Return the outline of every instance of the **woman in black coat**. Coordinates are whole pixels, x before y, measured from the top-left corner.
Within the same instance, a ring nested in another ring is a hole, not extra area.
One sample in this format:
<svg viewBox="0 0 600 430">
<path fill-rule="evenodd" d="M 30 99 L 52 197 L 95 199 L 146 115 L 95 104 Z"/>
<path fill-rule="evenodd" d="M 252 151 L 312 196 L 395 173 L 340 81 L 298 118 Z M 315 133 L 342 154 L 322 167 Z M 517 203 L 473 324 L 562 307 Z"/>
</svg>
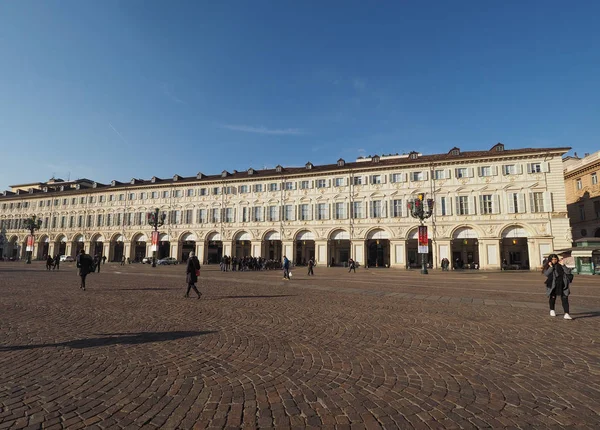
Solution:
<svg viewBox="0 0 600 430">
<path fill-rule="evenodd" d="M 199 261 L 194 252 L 190 252 L 189 257 L 187 262 L 186 273 L 187 290 L 184 297 L 188 298 L 191 288 L 195 291 L 198 296 L 198 300 L 202 295 L 195 285 L 198 280 L 198 276 L 200 271 L 200 265 Z"/>
<path fill-rule="evenodd" d="M 547 277 L 546 284 L 546 293 L 549 298 L 550 312 L 550 316 L 556 316 L 555 309 L 555 304 L 557 296 L 561 296 L 562 305 L 565 313 L 563 318 L 570 321 L 572 318 L 569 314 L 569 305 L 568 296 L 570 295 L 571 271 L 569 268 L 559 263 L 558 255 L 554 254 L 551 254 L 543 270 L 543 274 Z"/>
</svg>

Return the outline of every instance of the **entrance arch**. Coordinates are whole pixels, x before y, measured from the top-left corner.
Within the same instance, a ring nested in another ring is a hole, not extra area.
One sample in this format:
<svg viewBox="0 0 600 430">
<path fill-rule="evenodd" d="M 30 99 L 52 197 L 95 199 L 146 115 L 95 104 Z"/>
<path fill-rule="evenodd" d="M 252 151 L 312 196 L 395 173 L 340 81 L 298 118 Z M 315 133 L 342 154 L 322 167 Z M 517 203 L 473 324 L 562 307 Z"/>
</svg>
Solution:
<svg viewBox="0 0 600 430">
<path fill-rule="evenodd" d="M 181 247 L 181 261 L 185 263 L 188 259 L 191 252 L 195 252 L 196 247 L 197 237 L 194 233 L 189 232 L 183 234 L 180 239 Z"/>
<path fill-rule="evenodd" d="M 147 245 L 148 237 L 143 233 L 137 233 L 132 239 L 132 243 L 133 255 L 132 257 L 134 262 L 141 262 L 146 256 Z"/>
<path fill-rule="evenodd" d="M 479 251 L 478 242 L 479 236 L 474 228 L 467 226 L 456 228 L 452 235 L 451 250 L 452 259 L 451 262 L 453 269 L 472 269 L 479 268 Z"/>
<path fill-rule="evenodd" d="M 121 262 L 124 255 L 124 238 L 122 234 L 116 234 L 111 240 L 109 253 L 109 257 L 111 261 L 116 262 Z"/>
<path fill-rule="evenodd" d="M 600 228 L 596 229 L 594 236 L 595 237 L 600 237 Z"/>
<path fill-rule="evenodd" d="M 79 254 L 81 249 L 84 249 L 84 238 L 82 234 L 80 234 L 73 237 L 71 251 L 72 256 L 75 257 Z"/>
<path fill-rule="evenodd" d="M 19 241 L 17 236 L 12 236 L 8 243 L 8 247 L 7 252 L 6 254 L 9 260 L 18 260 L 19 256 Z"/>
<path fill-rule="evenodd" d="M 345 264 L 350 259 L 350 235 L 345 229 L 338 229 L 331 232 L 329 236 L 329 244 L 328 263 L 331 267 Z"/>
<path fill-rule="evenodd" d="M 161 233 L 159 236 L 159 240 L 157 254 L 157 260 L 165 258 L 170 256 L 170 236 L 166 233 Z"/>
<path fill-rule="evenodd" d="M 64 235 L 60 235 L 56 238 L 55 243 L 55 254 L 59 255 L 65 255 L 66 253 L 66 249 L 67 241 L 65 236 Z"/>
<path fill-rule="evenodd" d="M 235 236 L 234 240 L 235 252 L 235 256 L 239 258 L 242 257 L 246 257 L 251 255 L 251 236 L 248 232 L 244 231 L 239 231 Z"/>
<path fill-rule="evenodd" d="M 276 231 L 270 231 L 265 234 L 263 242 L 264 243 L 263 256 L 269 260 L 282 260 L 282 245 L 280 233 Z"/>
<path fill-rule="evenodd" d="M 410 230 L 407 237 L 406 252 L 406 264 L 407 268 L 422 268 L 421 256 L 418 252 L 418 227 L 414 227 L 414 228 Z M 428 244 L 427 267 L 433 267 L 433 253 L 432 240 L 429 238 L 431 234 L 431 230 L 432 229 L 428 228 Z"/>
<path fill-rule="evenodd" d="M 370 231 L 367 236 L 366 246 L 367 250 L 367 263 L 368 267 L 389 267 L 390 261 L 390 233 L 382 229 L 378 228 Z"/>
<path fill-rule="evenodd" d="M 222 239 L 220 233 L 216 232 L 212 232 L 207 235 L 206 243 L 207 241 L 206 262 L 209 264 L 214 263 L 219 264 L 223 255 L 223 248 Z"/>
<path fill-rule="evenodd" d="M 513 225 L 505 228 L 501 234 L 502 239 L 501 244 L 502 268 L 505 270 L 529 270 L 530 264 L 528 250 L 528 240 L 529 234 L 523 226 L 519 225 Z"/>
<path fill-rule="evenodd" d="M 38 243 L 38 250 L 37 259 L 40 260 L 46 260 L 49 254 L 49 249 L 50 241 L 48 236 L 46 235 L 42 235 L 39 240 Z"/>
<path fill-rule="evenodd" d="M 295 235 L 296 246 L 295 265 L 307 265 L 308 261 L 315 258 L 315 237 L 313 232 L 309 230 L 301 230 Z"/>
<path fill-rule="evenodd" d="M 98 256 L 100 259 L 103 255 L 103 247 L 105 239 L 103 235 L 101 234 L 97 234 L 92 237 L 91 244 L 90 255 L 94 256 Z"/>
</svg>

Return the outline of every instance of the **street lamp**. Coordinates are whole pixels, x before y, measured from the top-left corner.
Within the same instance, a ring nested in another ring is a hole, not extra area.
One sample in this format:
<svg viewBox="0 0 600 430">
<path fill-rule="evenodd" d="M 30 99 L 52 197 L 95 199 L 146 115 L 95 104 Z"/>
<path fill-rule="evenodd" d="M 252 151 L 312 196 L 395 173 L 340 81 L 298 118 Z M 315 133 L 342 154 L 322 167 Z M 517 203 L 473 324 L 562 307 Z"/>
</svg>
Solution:
<svg viewBox="0 0 600 430">
<path fill-rule="evenodd" d="M 27 259 L 26 264 L 31 264 L 32 255 L 34 244 L 34 235 L 35 231 L 40 229 L 42 224 L 42 220 L 37 218 L 35 214 L 30 218 L 24 219 L 24 224 L 25 228 L 30 232 L 30 236 L 28 236 L 26 248 L 27 252 Z"/>
<path fill-rule="evenodd" d="M 152 263 L 152 267 L 156 267 L 156 255 L 158 243 L 158 227 L 163 226 L 166 218 L 166 213 L 160 213 L 159 208 L 156 208 L 154 212 L 148 212 L 147 215 L 148 224 L 154 227 L 153 237 L 152 238 L 153 254 Z"/>
<path fill-rule="evenodd" d="M 414 200 L 408 202 L 408 210 L 412 217 L 420 220 L 418 245 L 421 256 L 421 264 L 422 262 L 421 274 L 428 274 L 427 265 L 426 261 L 429 250 L 427 232 L 427 228 L 424 224 L 424 220 L 429 218 L 433 215 L 434 199 L 424 199 L 425 195 L 424 193 L 420 193 Z M 427 208 L 425 208 L 425 201 L 427 204 Z"/>
</svg>

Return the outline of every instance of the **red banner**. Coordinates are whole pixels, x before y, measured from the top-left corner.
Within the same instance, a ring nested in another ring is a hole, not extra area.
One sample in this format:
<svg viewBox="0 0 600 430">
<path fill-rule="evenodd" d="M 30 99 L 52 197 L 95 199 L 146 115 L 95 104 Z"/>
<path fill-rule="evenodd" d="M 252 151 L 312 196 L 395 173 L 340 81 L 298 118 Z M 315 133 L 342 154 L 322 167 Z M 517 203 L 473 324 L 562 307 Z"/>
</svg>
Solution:
<svg viewBox="0 0 600 430">
<path fill-rule="evenodd" d="M 26 251 L 33 251 L 34 245 L 34 236 L 32 235 L 28 235 L 27 238 L 26 247 Z"/>
<path fill-rule="evenodd" d="M 418 252 L 423 254 L 427 254 L 429 251 L 427 231 L 427 226 L 419 226 L 418 231 Z"/>
<path fill-rule="evenodd" d="M 159 242 L 159 233 L 158 231 L 154 231 L 153 233 L 152 231 L 152 245 L 157 246 Z"/>
</svg>

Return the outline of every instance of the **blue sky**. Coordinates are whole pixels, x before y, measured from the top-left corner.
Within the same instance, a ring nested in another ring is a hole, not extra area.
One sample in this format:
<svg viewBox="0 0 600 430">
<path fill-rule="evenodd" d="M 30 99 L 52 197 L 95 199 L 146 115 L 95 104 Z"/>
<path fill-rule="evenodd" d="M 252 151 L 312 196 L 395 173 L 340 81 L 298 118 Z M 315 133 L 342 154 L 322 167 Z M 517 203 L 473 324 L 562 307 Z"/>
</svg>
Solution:
<svg viewBox="0 0 600 430">
<path fill-rule="evenodd" d="M 361 155 L 417 151 L 425 153 L 445 152 L 455 145 L 464 150 L 487 149 L 500 140 L 508 147 L 572 146 L 579 154 L 600 150 L 600 1 L 417 2 L 283 1 L 43 1 L 0 1 L 0 191 L 10 184 L 46 180 L 52 177 L 85 177 L 103 182 L 158 176 L 213 174 L 226 170 L 335 162 L 340 156 L 350 161 Z"/>
</svg>

